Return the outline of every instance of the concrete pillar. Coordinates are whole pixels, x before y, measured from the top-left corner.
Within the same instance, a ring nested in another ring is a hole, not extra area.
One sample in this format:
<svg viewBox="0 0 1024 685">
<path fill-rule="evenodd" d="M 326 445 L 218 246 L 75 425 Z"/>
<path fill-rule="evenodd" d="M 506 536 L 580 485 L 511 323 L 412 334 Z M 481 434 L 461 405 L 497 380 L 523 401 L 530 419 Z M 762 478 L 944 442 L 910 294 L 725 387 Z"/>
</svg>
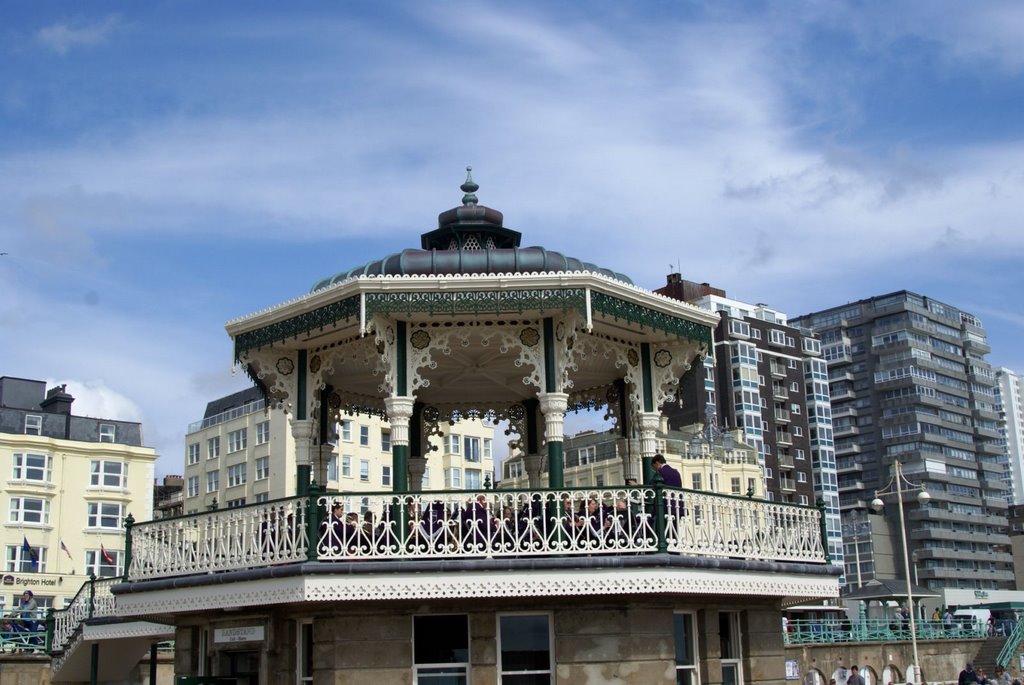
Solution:
<svg viewBox="0 0 1024 685">
<path fill-rule="evenodd" d="M 409 428 L 415 401 L 413 397 L 387 397 L 384 401 L 391 429 L 392 458 L 393 466 L 393 491 L 400 493 L 409 493 Z"/>
<path fill-rule="evenodd" d="M 311 478 L 311 465 L 312 441 L 316 423 L 311 419 L 302 419 L 292 418 L 291 423 L 291 429 L 295 444 L 296 466 L 296 495 L 303 495 L 307 494 Z"/>
<path fill-rule="evenodd" d="M 657 432 L 661 425 L 660 414 L 656 412 L 638 412 L 641 456 L 643 467 L 643 484 L 652 484 L 654 472 L 652 460 L 656 452 L 656 440 Z"/>
<path fill-rule="evenodd" d="M 564 429 L 564 415 L 567 408 L 568 394 L 551 392 L 538 395 L 541 410 L 545 420 L 545 437 L 547 442 L 549 479 L 548 486 L 552 488 L 564 488 L 564 462 L 563 451 Z"/>
</svg>

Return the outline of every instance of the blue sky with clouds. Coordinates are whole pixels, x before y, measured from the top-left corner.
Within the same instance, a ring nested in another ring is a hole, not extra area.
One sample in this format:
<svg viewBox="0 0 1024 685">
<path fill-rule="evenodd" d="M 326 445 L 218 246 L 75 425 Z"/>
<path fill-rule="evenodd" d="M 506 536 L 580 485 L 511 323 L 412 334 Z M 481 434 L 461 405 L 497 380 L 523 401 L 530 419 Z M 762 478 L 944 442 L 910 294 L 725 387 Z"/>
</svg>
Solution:
<svg viewBox="0 0 1024 685">
<path fill-rule="evenodd" d="M 1023 371 L 1024 291 L 1024 3 L 918 3 L 602 1 L 579 3 L 344 2 L 218 3 L 155 0 L 147 3 L 12 3 L 3 7 L 0 39 L 0 253 L 0 374 L 70 382 L 81 411 L 144 421 L 147 441 L 161 452 L 160 474 L 182 471 L 184 430 L 211 398 L 246 386 L 243 374 L 232 375 L 224 321 L 301 294 L 322 277 L 412 245 L 442 210 L 458 204 L 464 165 L 472 163 L 482 203 L 500 209 L 526 245 L 539 244 L 627 273 L 641 286 L 657 288 L 671 269 L 724 288 L 736 299 L 763 302 L 794 315 L 906 287 L 979 315 L 989 331 L 993 363 Z"/>
</svg>

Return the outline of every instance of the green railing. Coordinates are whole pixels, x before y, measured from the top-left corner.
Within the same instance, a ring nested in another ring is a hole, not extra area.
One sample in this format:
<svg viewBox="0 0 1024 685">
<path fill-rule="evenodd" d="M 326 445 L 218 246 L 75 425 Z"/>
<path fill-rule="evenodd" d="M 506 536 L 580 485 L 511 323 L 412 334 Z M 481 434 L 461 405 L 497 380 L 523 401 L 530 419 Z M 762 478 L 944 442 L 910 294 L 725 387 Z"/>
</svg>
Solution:
<svg viewBox="0 0 1024 685">
<path fill-rule="evenodd" d="M 13 611 L 4 615 L 0 615 L 0 653 L 23 652 L 41 652 L 45 651 L 47 632 L 45 626 L 45 620 L 42 610 L 36 610 L 28 615 L 20 611 Z"/>
<path fill-rule="evenodd" d="M 789 619 L 784 637 L 785 645 L 907 641 L 911 639 L 910 625 L 901 620 L 881 619 L 867 619 L 859 622 L 834 619 Z M 960 624 L 946 625 L 939 621 L 916 621 L 916 639 L 921 640 L 956 640 L 984 638 L 986 634 L 986 626 L 976 624 Z"/>
<path fill-rule="evenodd" d="M 996 664 L 1006 669 L 1010 665 L 1024 638 L 1024 621 L 1017 621 L 1014 626 L 996 659 Z"/>
</svg>

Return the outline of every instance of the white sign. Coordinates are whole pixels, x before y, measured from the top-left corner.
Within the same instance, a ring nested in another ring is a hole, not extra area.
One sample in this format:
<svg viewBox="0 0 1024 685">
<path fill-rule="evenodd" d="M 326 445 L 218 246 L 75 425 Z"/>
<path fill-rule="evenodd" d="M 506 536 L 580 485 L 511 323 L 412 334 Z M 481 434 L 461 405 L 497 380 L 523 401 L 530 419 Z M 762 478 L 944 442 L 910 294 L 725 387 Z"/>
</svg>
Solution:
<svg viewBox="0 0 1024 685">
<path fill-rule="evenodd" d="M 246 626 L 227 628 L 219 628 L 214 630 L 214 643 L 221 643 L 253 642 L 264 640 L 264 626 L 261 625 L 257 626 Z"/>
</svg>

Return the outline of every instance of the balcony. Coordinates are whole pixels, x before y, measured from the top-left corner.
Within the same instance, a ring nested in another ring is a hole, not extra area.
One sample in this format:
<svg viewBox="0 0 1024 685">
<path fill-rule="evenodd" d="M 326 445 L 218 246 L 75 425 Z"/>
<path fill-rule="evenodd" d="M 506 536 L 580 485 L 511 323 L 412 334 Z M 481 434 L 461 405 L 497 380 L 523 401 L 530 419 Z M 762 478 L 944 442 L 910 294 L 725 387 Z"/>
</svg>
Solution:
<svg viewBox="0 0 1024 685">
<path fill-rule="evenodd" d="M 782 491 L 789 492 L 796 492 L 796 481 L 790 478 L 780 477 L 780 486 Z"/>
<path fill-rule="evenodd" d="M 784 400 L 789 398 L 789 393 L 786 387 L 782 385 L 778 384 L 773 384 L 773 395 L 776 399 L 780 399 Z"/>
<path fill-rule="evenodd" d="M 770 372 L 773 377 L 781 379 L 785 378 L 787 374 L 787 370 L 785 366 L 773 362 L 770 365 Z"/>
<path fill-rule="evenodd" d="M 792 438 L 791 434 L 785 431 L 776 431 L 776 444 L 781 445 L 792 446 Z"/>
<path fill-rule="evenodd" d="M 817 509 L 674 489 L 637 487 L 557 491 L 494 490 L 479 492 L 455 491 L 395 495 L 391 493 L 340 493 L 290 499 L 137 524 L 130 528 L 132 548 L 129 577 L 140 581 L 200 573 L 241 570 L 312 561 L 403 561 L 594 556 L 657 552 L 660 544 L 670 554 L 689 556 L 724 556 L 779 561 L 824 562 Z M 359 512 L 366 498 L 377 526 L 323 526 L 334 504 L 348 512 Z M 795 481 L 782 478 L 784 488 L 795 489 Z M 505 512 L 505 518 L 491 516 L 490 512 Z"/>
<path fill-rule="evenodd" d="M 777 422 L 791 423 L 791 419 L 790 410 L 780 409 L 774 409 L 774 415 Z"/>
<path fill-rule="evenodd" d="M 778 454 L 777 456 L 778 466 L 785 468 L 794 468 L 795 466 L 794 459 L 792 455 L 786 454 Z"/>
</svg>

